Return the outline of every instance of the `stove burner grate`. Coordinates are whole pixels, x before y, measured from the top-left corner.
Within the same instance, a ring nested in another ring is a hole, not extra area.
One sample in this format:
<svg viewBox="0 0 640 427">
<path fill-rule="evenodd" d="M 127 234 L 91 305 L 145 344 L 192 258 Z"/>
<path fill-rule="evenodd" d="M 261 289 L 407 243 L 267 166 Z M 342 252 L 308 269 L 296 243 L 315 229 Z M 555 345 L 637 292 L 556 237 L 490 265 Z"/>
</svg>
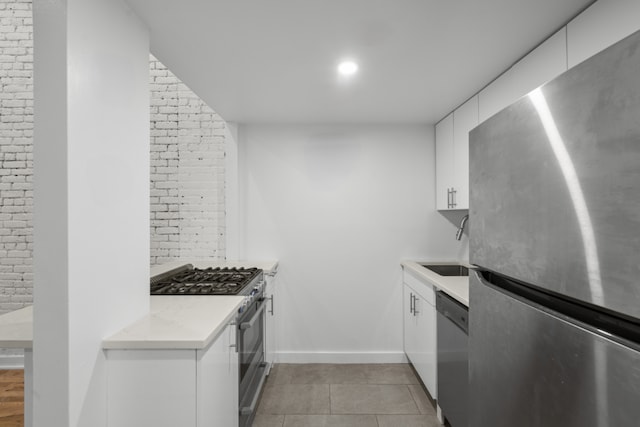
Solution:
<svg viewBox="0 0 640 427">
<path fill-rule="evenodd" d="M 242 289 L 253 281 L 262 271 L 256 268 L 230 268 L 210 267 L 205 269 L 191 268 L 157 279 L 151 281 L 151 295 L 237 295 Z"/>
</svg>

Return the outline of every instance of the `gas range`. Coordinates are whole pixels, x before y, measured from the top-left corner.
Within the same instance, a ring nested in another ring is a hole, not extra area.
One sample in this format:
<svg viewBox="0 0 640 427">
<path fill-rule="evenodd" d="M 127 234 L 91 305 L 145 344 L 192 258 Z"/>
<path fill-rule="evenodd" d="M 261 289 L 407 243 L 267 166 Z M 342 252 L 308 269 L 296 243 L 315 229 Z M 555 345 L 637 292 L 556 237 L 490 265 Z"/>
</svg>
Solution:
<svg viewBox="0 0 640 427">
<path fill-rule="evenodd" d="M 200 295 L 204 296 L 227 295 L 236 295 L 245 297 L 239 313 L 243 312 L 245 307 L 250 304 L 253 300 L 261 297 L 263 292 L 263 270 L 256 268 L 230 267 L 220 267 L 196 268 L 191 264 L 186 264 L 151 278 L 150 289 L 151 295 Z"/>
<path fill-rule="evenodd" d="M 194 268 L 192 264 L 187 264 L 166 272 L 151 279 L 151 295 L 242 295 L 249 294 L 254 286 L 261 282 L 263 275 L 262 270 L 256 268 L 210 267 L 204 269 Z"/>
</svg>

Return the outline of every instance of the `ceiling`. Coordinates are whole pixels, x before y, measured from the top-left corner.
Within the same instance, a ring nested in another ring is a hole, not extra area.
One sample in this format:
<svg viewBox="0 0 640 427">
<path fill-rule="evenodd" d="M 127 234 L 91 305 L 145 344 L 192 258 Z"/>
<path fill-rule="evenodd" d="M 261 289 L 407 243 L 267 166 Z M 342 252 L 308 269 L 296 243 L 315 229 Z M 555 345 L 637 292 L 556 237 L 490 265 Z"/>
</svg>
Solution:
<svg viewBox="0 0 640 427">
<path fill-rule="evenodd" d="M 227 121 L 247 123 L 434 123 L 482 88 L 503 71 L 561 27 L 593 1 L 587 0 L 226 0 L 126 0 L 150 29 L 152 53 Z M 335 67 L 343 58 L 351 58 L 359 64 L 359 72 L 350 79 L 338 78 Z"/>
</svg>

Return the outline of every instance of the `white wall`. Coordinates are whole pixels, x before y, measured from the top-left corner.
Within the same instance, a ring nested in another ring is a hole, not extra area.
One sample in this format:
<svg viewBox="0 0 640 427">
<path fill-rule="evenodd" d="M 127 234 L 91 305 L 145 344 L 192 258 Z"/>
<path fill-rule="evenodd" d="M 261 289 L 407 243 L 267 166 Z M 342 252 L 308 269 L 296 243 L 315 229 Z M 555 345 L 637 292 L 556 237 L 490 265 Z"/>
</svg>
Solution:
<svg viewBox="0 0 640 427">
<path fill-rule="evenodd" d="M 461 244 L 454 239 L 455 227 L 435 211 L 434 131 L 432 126 L 269 126 L 243 125 L 238 129 L 241 227 L 240 256 L 249 259 L 278 259 L 280 263 L 277 286 L 277 292 L 280 320 L 277 339 L 280 352 L 276 357 L 282 362 L 379 362 L 402 361 L 401 259 L 456 258 Z"/>
<path fill-rule="evenodd" d="M 34 78 L 35 82 L 34 199 L 34 425 L 39 426 L 106 426 L 106 369 L 101 340 L 148 312 L 149 248 L 149 139 L 148 34 L 146 29 L 121 0 L 35 0 L 34 5 Z"/>
</svg>

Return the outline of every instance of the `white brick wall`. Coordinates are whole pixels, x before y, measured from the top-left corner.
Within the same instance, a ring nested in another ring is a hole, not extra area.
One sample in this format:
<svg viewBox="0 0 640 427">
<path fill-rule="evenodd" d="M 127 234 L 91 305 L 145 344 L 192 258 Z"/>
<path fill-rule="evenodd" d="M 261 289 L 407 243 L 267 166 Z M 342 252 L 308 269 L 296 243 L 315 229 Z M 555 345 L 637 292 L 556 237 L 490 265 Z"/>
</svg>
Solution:
<svg viewBox="0 0 640 427">
<path fill-rule="evenodd" d="M 33 84 L 32 79 L 33 59 L 32 16 L 30 0 L 0 1 L 0 313 L 17 309 L 32 302 L 32 210 L 33 200 L 32 177 L 33 164 L 32 149 L 33 125 Z"/>
<path fill-rule="evenodd" d="M 203 256 L 224 259 L 224 121 L 185 86 L 159 62 L 150 58 L 151 95 L 151 264 L 161 263 L 182 256 Z M 32 17 L 31 0 L 0 0 L 0 314 L 17 309 L 32 303 L 32 248 L 33 244 L 32 221 L 33 192 L 32 187 L 33 156 L 33 87 L 32 76 L 33 62 Z"/>
<path fill-rule="evenodd" d="M 151 265 L 160 264 L 179 257 L 180 253 L 179 237 L 180 233 L 180 219 L 178 189 L 178 88 L 179 80 L 162 64 L 150 55 L 150 85 L 151 154 L 151 187 L 150 191 L 151 227 Z"/>
<path fill-rule="evenodd" d="M 225 258 L 224 155 L 225 121 L 156 59 L 150 56 L 151 98 L 151 265 L 159 264 L 178 258 Z"/>
</svg>

